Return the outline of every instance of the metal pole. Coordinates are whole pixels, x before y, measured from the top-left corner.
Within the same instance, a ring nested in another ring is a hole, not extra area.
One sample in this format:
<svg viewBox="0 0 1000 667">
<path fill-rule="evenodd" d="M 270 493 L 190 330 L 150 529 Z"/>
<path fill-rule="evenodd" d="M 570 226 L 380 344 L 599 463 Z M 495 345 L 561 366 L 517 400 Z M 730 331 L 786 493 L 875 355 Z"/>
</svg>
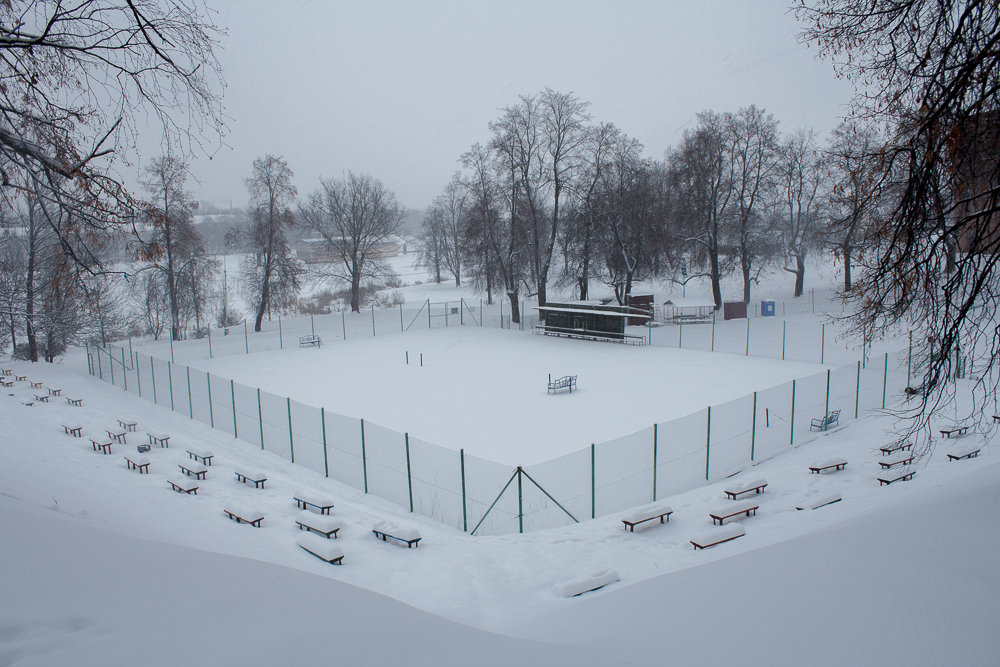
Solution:
<svg viewBox="0 0 1000 667">
<path fill-rule="evenodd" d="M 279 349 L 283 349 L 283 334 L 282 319 L 280 313 L 278 322 L 279 324 Z"/>
<path fill-rule="evenodd" d="M 460 297 L 460 325 L 464 326 L 464 309 L 465 311 L 464 297 Z"/>
<path fill-rule="evenodd" d="M 713 312 L 712 322 L 711 343 L 711 351 L 715 352 L 714 351 L 715 347 L 715 338 L 716 316 L 716 312 Z"/>
<path fill-rule="evenodd" d="M 654 439 L 653 446 L 653 487 L 652 500 L 656 502 L 657 486 L 657 470 L 658 448 L 658 424 L 654 423 L 653 430 Z"/>
<path fill-rule="evenodd" d="M 882 403 L 882 409 L 885 410 L 886 400 L 887 374 L 888 364 L 888 352 L 885 353 L 884 372 L 883 384 Z"/>
<path fill-rule="evenodd" d="M 591 468 L 592 502 L 592 519 L 596 517 L 596 457 L 595 444 L 592 442 L 591 449 Z"/>
<path fill-rule="evenodd" d="M 408 491 L 410 512 L 413 513 L 413 496 L 412 479 L 410 455 L 409 440 L 408 433 L 404 433 L 405 441 L 405 449 L 407 468 Z"/>
<path fill-rule="evenodd" d="M 374 305 L 373 303 L 371 307 L 372 325 L 373 337 L 377 336 L 376 335 L 376 327 L 374 311 Z"/>
<path fill-rule="evenodd" d="M 129 333 L 128 337 L 130 352 L 129 356 L 130 360 L 130 364 L 131 364 L 134 357 L 134 353 L 133 351 L 131 335 Z"/>
<path fill-rule="evenodd" d="M 256 392 L 257 394 L 259 424 L 260 445 L 262 450 L 264 450 L 263 428 L 262 423 L 262 412 L 261 401 L 260 388 L 257 388 Z"/>
<path fill-rule="evenodd" d="M 782 335 L 782 360 L 785 360 L 786 346 L 786 329 L 787 321 L 783 320 Z"/>
<path fill-rule="evenodd" d="M 128 375 L 124 359 L 125 357 L 124 353 L 124 349 L 122 346 L 121 351 L 121 357 L 122 361 L 121 361 L 123 369 L 123 390 L 127 392 L 128 391 L 127 380 L 127 375 Z"/>
<path fill-rule="evenodd" d="M 483 313 L 483 302 L 481 298 L 480 300 L 480 320 L 479 324 L 481 328 L 484 324 Z"/>
<path fill-rule="evenodd" d="M 245 318 L 244 320 L 245 338 L 245 351 L 247 355 L 249 353 L 248 346 L 248 335 L 247 322 Z"/>
<path fill-rule="evenodd" d="M 746 343 L 745 356 L 749 356 L 750 336 L 750 324 L 751 320 L 749 316 L 746 319 Z"/>
<path fill-rule="evenodd" d="M 341 309 L 342 319 L 342 332 L 343 338 L 346 342 L 346 318 L 345 311 Z"/>
<path fill-rule="evenodd" d="M 830 382 L 830 369 L 827 369 L 826 378 L 826 397 L 825 402 L 824 423 L 826 423 L 826 418 L 829 414 L 829 404 Z"/>
<path fill-rule="evenodd" d="M 823 364 L 825 361 L 825 324 L 823 322 L 821 332 L 821 359 L 820 363 Z"/>
<path fill-rule="evenodd" d="M 907 374 L 907 381 L 906 386 L 908 389 L 911 385 L 911 376 L 912 354 L 912 329 L 909 333 L 908 353 Z"/>
<path fill-rule="evenodd" d="M 231 389 L 231 400 L 233 412 L 234 439 L 238 437 L 237 423 L 236 408 L 234 386 L 234 381 L 232 380 L 230 381 Z"/>
<path fill-rule="evenodd" d="M 208 344 L 209 348 L 210 358 L 211 360 L 213 357 L 213 352 L 211 334 L 211 326 L 209 326 L 207 330 L 208 330 Z"/>
<path fill-rule="evenodd" d="M 752 419 L 751 442 L 751 454 L 750 459 L 754 462 L 755 456 L 755 443 L 756 421 L 757 394 L 756 390 L 753 394 L 753 412 Z"/>
<path fill-rule="evenodd" d="M 133 366 L 136 370 L 137 391 L 140 398 L 142 397 L 141 390 L 141 370 L 139 367 L 139 355 L 136 351 L 134 354 Z"/>
<path fill-rule="evenodd" d="M 855 419 L 858 419 L 859 411 L 859 403 L 860 383 L 861 363 L 860 359 L 857 363 L 857 371 L 856 390 L 855 413 Z"/>
<path fill-rule="evenodd" d="M 709 480 L 710 450 L 710 438 L 711 416 L 711 406 L 708 406 L 707 411 L 706 445 L 706 472 L 705 479 Z"/>
<path fill-rule="evenodd" d="M 328 456 L 327 439 L 325 427 L 325 409 L 321 406 L 321 424 L 324 459 L 325 476 L 329 478 L 329 469 Z"/>
<path fill-rule="evenodd" d="M 367 495 L 368 491 L 367 468 L 365 441 L 365 430 L 364 419 L 361 417 L 361 445 L 362 453 L 363 475 L 364 491 Z"/>
<path fill-rule="evenodd" d="M 114 375 L 114 370 L 113 359 L 110 353 L 106 349 L 105 351 L 108 355 L 109 359 L 110 375 L 111 379 L 111 383 L 114 387 L 115 384 Z"/>
<path fill-rule="evenodd" d="M 189 401 L 189 418 L 193 420 L 193 402 L 191 394 L 190 373 L 190 367 L 186 366 L 187 386 L 187 390 Z"/>
<path fill-rule="evenodd" d="M 314 318 L 314 314 L 310 314 L 311 332 L 312 335 L 315 336 Z M 279 326 L 280 324 L 280 315 L 279 317 Z"/>
<path fill-rule="evenodd" d="M 286 397 L 286 402 L 288 418 L 289 432 L 290 455 L 290 459 L 291 463 L 294 463 L 294 454 L 293 433 L 291 412 L 290 405 L 290 397 Z"/>
<path fill-rule="evenodd" d="M 678 348 L 682 350 L 682 339 L 683 325 L 683 321 L 679 321 L 678 332 Z"/>
<path fill-rule="evenodd" d="M 154 362 L 152 356 L 150 356 L 150 364 L 153 390 L 154 404 L 158 404 L 157 397 L 155 378 L 155 369 Z"/>
<path fill-rule="evenodd" d="M 467 525 L 467 508 L 466 485 L 465 469 L 464 448 L 460 450 L 460 463 L 461 477 L 462 499 L 463 521 L 463 532 L 468 532 Z"/>
<path fill-rule="evenodd" d="M 796 382 L 793 378 L 792 385 L 791 403 L 790 426 L 790 445 L 794 445 L 794 418 L 795 394 Z"/>
<path fill-rule="evenodd" d="M 172 366 L 171 362 L 168 362 L 168 385 L 170 396 L 171 411 L 175 410 L 173 389 L 172 388 Z"/>
<path fill-rule="evenodd" d="M 522 468 L 518 465 L 517 470 L 518 500 L 518 511 L 519 533 L 523 535 L 523 505 L 522 482 Z"/>
<path fill-rule="evenodd" d="M 430 302 L 429 297 L 426 302 L 427 311 L 428 319 L 428 327 L 430 330 L 431 326 L 431 315 Z"/>
<path fill-rule="evenodd" d="M 214 411 L 212 403 L 211 387 L 210 378 L 210 373 L 206 372 L 206 379 L 208 400 L 208 404 L 210 415 L 210 427 L 214 429 Z"/>
</svg>

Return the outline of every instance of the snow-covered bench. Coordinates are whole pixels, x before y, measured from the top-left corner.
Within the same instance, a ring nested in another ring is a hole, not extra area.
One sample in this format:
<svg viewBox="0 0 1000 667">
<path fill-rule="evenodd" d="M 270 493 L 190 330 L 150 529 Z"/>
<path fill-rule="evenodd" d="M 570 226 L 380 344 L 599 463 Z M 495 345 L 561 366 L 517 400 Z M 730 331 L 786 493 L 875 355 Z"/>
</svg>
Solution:
<svg viewBox="0 0 1000 667">
<path fill-rule="evenodd" d="M 197 495 L 197 491 L 199 487 L 197 483 L 194 481 L 184 478 L 176 481 L 172 480 L 168 480 L 168 482 L 174 491 L 181 493 L 192 494 Z"/>
<path fill-rule="evenodd" d="M 341 566 L 344 554 L 339 545 L 329 540 L 326 540 L 310 533 L 306 533 L 299 536 L 297 540 L 297 545 L 312 555 L 328 563 Z"/>
<path fill-rule="evenodd" d="M 562 389 L 569 389 L 570 394 L 577 385 L 577 376 L 565 376 L 552 381 L 551 376 L 549 374 L 548 383 L 548 392 L 555 393 Z"/>
<path fill-rule="evenodd" d="M 211 451 L 199 449 L 192 447 L 186 449 L 189 458 L 205 465 L 211 466 L 214 455 Z"/>
<path fill-rule="evenodd" d="M 187 476 L 192 476 L 196 479 L 202 480 L 206 479 L 207 473 L 207 468 L 202 464 L 195 462 L 191 463 L 186 462 L 178 464 L 179 469 Z"/>
<path fill-rule="evenodd" d="M 885 460 L 878 460 L 881 469 L 891 469 L 897 466 L 906 466 L 913 462 L 914 458 L 912 454 L 905 454 L 898 457 Z"/>
<path fill-rule="evenodd" d="M 77 425 L 73 426 L 65 424 L 61 424 L 66 434 L 75 437 L 82 437 L 82 426 Z"/>
<path fill-rule="evenodd" d="M 47 390 L 50 396 L 55 396 L 57 397 L 61 395 L 61 391 L 63 391 L 59 388 L 55 388 L 49 387 Z"/>
<path fill-rule="evenodd" d="M 706 534 L 701 537 L 690 540 L 695 550 L 703 549 L 736 539 L 745 535 L 746 533 L 745 529 L 738 524 L 730 524 L 714 530 Z"/>
<path fill-rule="evenodd" d="M 898 481 L 908 481 L 914 476 L 915 470 L 909 466 L 904 466 L 899 468 L 893 468 L 882 472 L 877 478 L 881 485 L 888 485 Z"/>
<path fill-rule="evenodd" d="M 34 397 L 36 401 L 40 402 L 47 403 L 50 397 L 50 395 L 46 394 L 34 394 Z"/>
<path fill-rule="evenodd" d="M 75 399 L 67 396 L 66 399 L 68 405 L 76 407 L 82 407 L 83 399 Z"/>
<path fill-rule="evenodd" d="M 709 513 L 712 519 L 714 524 L 722 525 L 725 519 L 745 514 L 748 517 L 755 514 L 760 505 L 755 501 L 744 501 L 735 505 L 729 505 L 722 509 Z"/>
<path fill-rule="evenodd" d="M 942 437 L 947 438 L 951 438 L 952 435 L 961 436 L 965 435 L 969 427 L 964 425 L 956 425 L 949 428 L 940 430 Z"/>
<path fill-rule="evenodd" d="M 556 592 L 563 597 L 575 597 L 587 592 L 593 591 L 620 580 L 620 576 L 618 572 L 614 570 L 602 570 L 592 575 L 573 579 L 556 586 Z"/>
<path fill-rule="evenodd" d="M 671 507 L 663 503 L 658 503 L 646 507 L 642 509 L 633 511 L 621 519 L 627 531 L 633 532 L 636 525 L 655 519 L 659 519 L 659 523 L 663 523 L 669 520 L 670 515 L 673 511 Z"/>
<path fill-rule="evenodd" d="M 256 488 L 263 488 L 267 478 L 263 473 L 257 472 L 247 472 L 240 470 L 236 470 L 234 473 L 238 481 L 245 483 L 253 483 Z"/>
<path fill-rule="evenodd" d="M 909 450 L 912 450 L 912 443 L 897 442 L 879 448 L 883 456 L 890 455 L 897 452 L 901 452 Z"/>
<path fill-rule="evenodd" d="M 105 429 L 107 433 L 109 438 L 116 440 L 120 444 L 126 444 L 126 430 L 109 428 Z"/>
<path fill-rule="evenodd" d="M 141 474 L 149 473 L 149 468 L 150 462 L 148 458 L 143 456 L 125 456 L 124 459 L 126 460 L 128 469 L 132 469 L 136 470 Z"/>
<path fill-rule="evenodd" d="M 846 467 L 847 463 L 846 459 L 835 458 L 810 466 L 809 469 L 811 473 L 821 474 L 824 471 L 832 469 L 836 471 L 842 470 Z"/>
<path fill-rule="evenodd" d="M 753 480 L 755 481 L 741 483 L 724 490 L 725 494 L 731 499 L 735 500 L 741 495 L 749 493 L 752 491 L 757 494 L 762 493 L 767 484 L 765 479 Z"/>
<path fill-rule="evenodd" d="M 321 337 L 313 334 L 314 335 L 307 335 L 299 337 L 299 343 L 300 347 L 310 346 L 311 345 L 321 347 L 322 341 Z"/>
<path fill-rule="evenodd" d="M 157 445 L 163 448 L 169 448 L 169 443 L 170 435 L 166 433 L 151 432 L 147 431 L 147 437 L 150 445 Z"/>
<path fill-rule="evenodd" d="M 137 425 L 137 421 L 133 419 L 129 418 L 123 419 L 116 419 L 116 420 L 120 427 L 126 431 L 131 432 L 135 432 Z"/>
<path fill-rule="evenodd" d="M 839 502 L 843 499 L 839 493 L 832 493 L 813 500 L 807 500 L 795 506 L 795 510 L 813 510 L 835 503 Z"/>
<path fill-rule="evenodd" d="M 417 547 L 421 537 L 419 533 L 415 528 L 409 527 L 403 527 L 388 521 L 382 521 L 373 526 L 372 531 L 376 538 L 386 542 L 390 539 L 394 540 L 402 544 L 406 544 L 408 548 Z"/>
<path fill-rule="evenodd" d="M 965 447 L 951 450 L 947 454 L 948 461 L 976 458 L 981 450 L 981 445 L 970 445 Z"/>
<path fill-rule="evenodd" d="M 300 530 L 307 530 L 318 534 L 328 539 L 332 538 L 337 538 L 337 533 L 342 527 L 342 522 L 338 519 L 334 517 L 323 515 L 319 515 L 308 510 L 303 510 L 296 517 L 295 522 L 298 526 Z"/>
<path fill-rule="evenodd" d="M 255 527 L 261 527 L 261 523 L 265 515 L 259 510 L 255 508 L 251 508 L 239 507 L 231 505 L 226 505 L 223 510 L 230 519 L 238 522 L 236 523 L 247 523 Z"/>
<path fill-rule="evenodd" d="M 92 447 L 94 451 L 99 451 L 103 454 L 112 454 L 111 448 L 113 443 L 110 439 L 107 442 L 96 440 L 91 437 Z"/>
<path fill-rule="evenodd" d="M 330 514 L 330 510 L 334 507 L 333 501 L 327 498 L 317 496 L 307 493 L 299 493 L 292 497 L 297 506 L 305 510 L 310 507 L 314 508 L 321 514 Z"/>
<path fill-rule="evenodd" d="M 44 383 L 40 381 L 31 381 L 30 384 L 31 388 L 36 389 L 40 389 L 42 388 Z"/>
</svg>

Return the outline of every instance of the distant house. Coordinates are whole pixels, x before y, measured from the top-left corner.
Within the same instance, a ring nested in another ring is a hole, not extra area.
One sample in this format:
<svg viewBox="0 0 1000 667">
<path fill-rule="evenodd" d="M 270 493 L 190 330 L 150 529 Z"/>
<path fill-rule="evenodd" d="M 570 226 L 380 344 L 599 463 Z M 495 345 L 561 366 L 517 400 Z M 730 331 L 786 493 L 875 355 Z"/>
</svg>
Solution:
<svg viewBox="0 0 1000 667">
<path fill-rule="evenodd" d="M 678 323 L 682 322 L 689 323 L 706 322 L 711 321 L 715 308 L 714 302 L 710 300 L 690 298 L 675 298 L 665 301 L 662 307 L 660 321 L 667 323 Z"/>
<path fill-rule="evenodd" d="M 537 308 L 544 317 L 544 324 L 536 326 L 535 331 L 542 334 L 596 340 L 605 340 L 638 344 L 645 344 L 645 337 L 624 334 L 627 321 L 637 319 L 645 323 L 650 319 L 649 313 L 625 306 L 605 305 L 597 301 L 576 301 L 564 303 L 551 303 Z"/>
<path fill-rule="evenodd" d="M 298 259 L 308 264 L 328 263 L 338 261 L 341 255 L 340 250 L 335 243 L 322 238 L 299 239 L 294 248 Z M 392 239 L 376 243 L 368 256 L 381 258 L 398 256 L 400 249 L 400 240 L 397 236 Z M 339 239 L 340 243 L 345 243 L 345 239 Z"/>
</svg>

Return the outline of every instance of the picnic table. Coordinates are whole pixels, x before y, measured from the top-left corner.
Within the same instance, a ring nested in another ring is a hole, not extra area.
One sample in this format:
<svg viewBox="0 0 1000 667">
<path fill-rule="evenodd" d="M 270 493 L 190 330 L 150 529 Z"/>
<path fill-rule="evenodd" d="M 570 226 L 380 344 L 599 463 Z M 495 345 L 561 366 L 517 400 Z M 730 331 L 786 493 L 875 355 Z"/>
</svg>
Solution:
<svg viewBox="0 0 1000 667">
<path fill-rule="evenodd" d="M 950 428 L 940 430 L 941 435 L 945 438 L 949 438 L 953 435 L 957 435 L 959 437 L 965 435 L 969 427 L 964 425 L 957 425 Z"/>
<path fill-rule="evenodd" d="M 663 503 L 659 503 L 643 509 L 637 510 L 626 516 L 622 520 L 626 530 L 634 533 L 635 526 L 658 518 L 660 524 L 669 521 L 669 517 L 673 512 L 672 507 Z"/>
</svg>

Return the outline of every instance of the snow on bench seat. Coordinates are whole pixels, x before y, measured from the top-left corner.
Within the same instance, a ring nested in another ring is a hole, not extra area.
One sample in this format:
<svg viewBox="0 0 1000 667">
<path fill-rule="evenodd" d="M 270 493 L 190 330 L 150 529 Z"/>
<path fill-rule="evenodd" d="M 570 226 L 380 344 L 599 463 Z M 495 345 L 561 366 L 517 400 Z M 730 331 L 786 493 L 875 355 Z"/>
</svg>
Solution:
<svg viewBox="0 0 1000 667">
<path fill-rule="evenodd" d="M 835 503 L 839 502 L 843 499 L 839 493 L 834 493 L 832 494 L 825 495 L 814 500 L 806 500 L 795 506 L 795 510 L 813 510 Z"/>
<path fill-rule="evenodd" d="M 136 470 L 141 474 L 145 474 L 149 472 L 150 460 L 144 456 L 130 456 L 132 455 L 123 457 L 126 461 L 128 469 L 132 470 L 132 469 Z"/>
<path fill-rule="evenodd" d="M 710 512 L 710 516 L 713 520 L 713 523 L 723 524 L 725 519 L 745 514 L 748 517 L 755 513 L 759 508 L 759 503 L 752 500 L 743 501 L 734 505 L 727 505 L 714 512 Z"/>
<path fill-rule="evenodd" d="M 634 532 L 634 527 L 639 524 L 655 519 L 659 519 L 659 524 L 669 520 L 669 516 L 673 513 L 672 507 L 664 503 L 656 503 L 637 510 L 635 510 L 628 514 L 621 519 L 627 530 Z"/>
<path fill-rule="evenodd" d="M 847 460 L 842 458 L 832 458 L 808 467 L 811 473 L 821 474 L 823 471 L 833 469 L 835 472 L 846 468 Z"/>
<path fill-rule="evenodd" d="M 337 543 L 322 538 L 310 533 L 306 533 L 299 536 L 296 543 L 303 549 L 312 555 L 326 562 L 337 565 L 341 565 L 344 557 L 344 553 Z"/>
<path fill-rule="evenodd" d="M 303 510 L 297 516 L 295 521 L 300 530 L 304 530 L 311 531 L 328 539 L 332 536 L 337 539 L 337 533 L 342 527 L 342 522 L 338 519 L 334 517 L 324 515 L 320 515 L 308 510 Z"/>
<path fill-rule="evenodd" d="M 746 533 L 745 529 L 739 524 L 729 524 L 705 534 L 701 537 L 690 540 L 695 550 L 708 548 L 744 536 Z"/>
<path fill-rule="evenodd" d="M 168 433 L 147 431 L 147 437 L 150 445 L 156 445 L 162 448 L 168 448 L 170 436 Z"/>
<path fill-rule="evenodd" d="M 196 481 L 184 478 L 173 480 L 168 480 L 168 482 L 171 486 L 173 490 L 179 493 L 184 493 L 197 495 L 197 491 L 199 487 Z"/>
<path fill-rule="evenodd" d="M 334 502 L 330 499 L 322 496 L 318 496 L 310 493 L 304 493 L 300 492 L 295 494 L 293 498 L 297 506 L 303 509 L 313 508 L 321 514 L 329 514 L 331 509 L 334 507 Z"/>
<path fill-rule="evenodd" d="M 966 459 L 977 457 L 981 449 L 981 445 L 967 445 L 969 446 L 949 450 L 947 454 L 948 461 Z"/>
<path fill-rule="evenodd" d="M 264 515 L 259 509 L 255 508 L 246 507 L 234 504 L 226 504 L 223 510 L 231 520 L 235 520 L 238 523 L 247 523 L 255 527 L 260 527 L 263 519 Z"/>
<path fill-rule="evenodd" d="M 388 521 L 382 521 L 375 524 L 371 530 L 378 540 L 386 541 L 390 538 L 404 544 L 409 548 L 418 546 L 421 537 L 418 531 L 412 527 L 401 526 Z"/>
<path fill-rule="evenodd" d="M 758 494 L 762 493 L 767 484 L 766 479 L 760 479 L 748 482 L 740 482 L 724 490 L 725 494 L 731 499 L 735 500 L 739 496 L 753 491 Z"/>
<path fill-rule="evenodd" d="M 915 474 L 916 470 L 911 466 L 907 465 L 901 467 L 884 470 L 877 477 L 880 486 L 892 484 L 897 481 L 909 481 Z"/>
<path fill-rule="evenodd" d="M 238 469 L 233 472 L 238 480 L 239 481 L 245 483 L 253 483 L 256 488 L 263 488 L 267 478 L 265 474 L 261 472 L 249 472 Z"/>
<path fill-rule="evenodd" d="M 188 454 L 189 458 L 198 462 L 211 466 L 214 453 L 210 451 L 193 447 L 190 447 L 185 450 Z"/>
<path fill-rule="evenodd" d="M 587 592 L 593 591 L 620 580 L 620 576 L 618 572 L 614 570 L 602 570 L 592 575 L 573 579 L 556 586 L 556 592 L 563 597 L 575 597 Z"/>
</svg>

